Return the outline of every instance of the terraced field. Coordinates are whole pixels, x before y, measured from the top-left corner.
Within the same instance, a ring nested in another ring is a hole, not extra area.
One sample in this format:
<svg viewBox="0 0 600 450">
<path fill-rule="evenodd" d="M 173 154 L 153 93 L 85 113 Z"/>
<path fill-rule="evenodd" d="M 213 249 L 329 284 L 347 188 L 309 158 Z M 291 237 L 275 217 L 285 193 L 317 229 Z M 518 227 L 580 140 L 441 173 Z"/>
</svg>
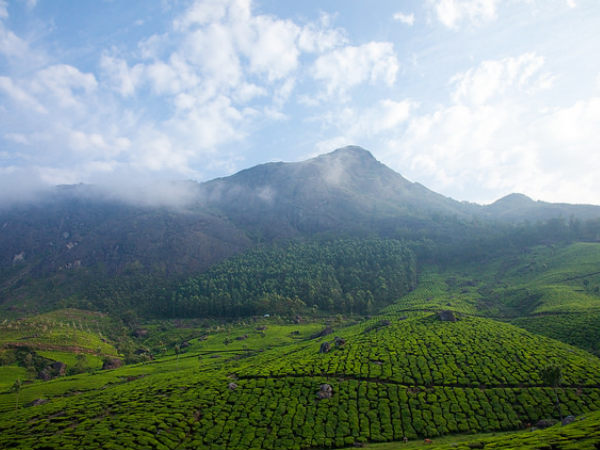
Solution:
<svg viewBox="0 0 600 450">
<path fill-rule="evenodd" d="M 565 381 L 557 391 L 563 414 L 579 414 L 600 408 L 600 359 L 556 341 L 537 337 L 511 325 L 467 316 L 456 322 L 441 322 L 435 314 L 402 319 L 388 315 L 338 330 L 345 341 L 327 353 L 318 353 L 322 343 L 338 333 L 314 339 L 303 339 L 262 352 L 233 351 L 216 359 L 208 339 L 202 342 L 203 351 L 193 351 L 147 363 L 24 386 L 21 395 L 24 404 L 43 397 L 49 402 L 13 411 L 15 394 L 1 394 L 0 447 L 5 448 L 125 448 L 292 449 L 347 446 L 358 442 L 382 442 L 394 440 L 427 438 L 454 433 L 520 429 L 542 418 L 558 417 L 554 391 L 542 383 L 538 372 L 550 361 L 560 361 Z M 322 384 L 331 386 L 331 395 L 318 399 Z M 212 336 L 217 348 L 224 345 L 217 336 Z M 290 334 L 298 325 L 287 325 Z"/>
<path fill-rule="evenodd" d="M 560 249 L 538 248 L 509 260 L 492 260 L 486 265 L 441 270 L 431 267 L 421 273 L 418 288 L 371 318 L 334 316 L 304 319 L 300 324 L 274 317 L 226 323 L 203 321 L 156 321 L 143 324 L 132 339 L 136 347 L 148 349 L 155 358 L 111 370 L 97 370 L 90 359 L 90 372 L 43 381 L 30 378 L 18 392 L 10 391 L 16 377 L 23 377 L 23 366 L 3 366 L 0 370 L 0 448 L 35 449 L 61 448 L 68 449 L 297 449 L 338 448 L 387 441 L 386 448 L 414 448 L 425 439 L 434 439 L 426 448 L 598 448 L 600 421 L 600 375 L 600 358 L 586 351 L 597 349 L 597 328 L 593 328 L 597 303 L 595 288 L 598 280 L 592 273 L 600 258 L 599 245 L 578 244 Z M 33 344 L 66 342 L 73 338 L 90 351 L 99 341 L 108 346 L 106 355 L 119 355 L 119 349 L 99 338 L 108 334 L 103 326 L 93 327 L 84 312 L 69 312 L 83 317 L 63 326 L 37 318 L 3 325 L 5 343 L 35 334 Z M 464 438 L 436 447 L 438 438 L 456 434 L 528 430 L 541 419 L 555 419 L 572 414 L 585 418 L 565 427 L 493 437 Z M 56 357 L 75 365 L 76 350 L 39 348 L 36 352 L 48 358 Z M 541 375 L 548 365 L 560 367 L 562 378 L 555 387 Z M 87 332 L 98 340 L 86 344 Z M 38 324 L 46 324 L 46 331 L 37 331 Z M 80 352 L 98 359 L 97 352 Z M 454 312 L 440 315 L 441 309 Z M 401 443 L 405 437 L 413 443 Z"/>
</svg>

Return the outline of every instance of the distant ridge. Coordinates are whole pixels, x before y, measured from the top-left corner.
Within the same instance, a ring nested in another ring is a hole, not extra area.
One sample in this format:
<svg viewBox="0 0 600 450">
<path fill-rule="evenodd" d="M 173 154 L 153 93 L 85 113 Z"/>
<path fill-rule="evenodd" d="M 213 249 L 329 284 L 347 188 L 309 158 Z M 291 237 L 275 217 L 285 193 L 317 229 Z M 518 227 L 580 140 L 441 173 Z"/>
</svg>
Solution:
<svg viewBox="0 0 600 450">
<path fill-rule="evenodd" d="M 369 151 L 357 146 L 348 146 L 299 162 L 273 162 L 245 169 L 233 175 L 202 183 L 180 182 L 168 186 L 179 201 L 174 205 L 154 201 L 151 191 L 137 204 L 129 193 L 108 192 L 97 186 L 84 185 L 60 186 L 36 201 L 0 209 L 0 299 L 17 302 L 19 298 L 63 298 L 77 293 L 93 279 L 111 280 L 117 277 L 138 277 L 141 273 L 156 279 L 169 280 L 205 270 L 213 264 L 259 244 L 291 239 L 307 239 L 317 235 L 337 238 L 343 236 L 375 236 L 459 246 L 475 232 L 488 236 L 484 228 L 495 224 L 544 221 L 552 218 L 575 219 L 600 218 L 600 206 L 556 204 L 535 201 L 521 194 L 511 194 L 487 206 L 455 201 L 408 180 L 380 162 Z M 52 280 L 52 289 L 48 290 L 44 280 Z"/>
</svg>

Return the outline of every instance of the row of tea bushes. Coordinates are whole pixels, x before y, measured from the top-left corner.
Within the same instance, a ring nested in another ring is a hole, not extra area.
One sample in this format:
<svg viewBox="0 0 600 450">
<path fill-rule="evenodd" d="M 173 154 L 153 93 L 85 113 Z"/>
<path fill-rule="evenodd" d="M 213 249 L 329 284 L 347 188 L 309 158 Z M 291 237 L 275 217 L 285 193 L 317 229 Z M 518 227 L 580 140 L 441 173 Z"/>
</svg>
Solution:
<svg viewBox="0 0 600 450">
<path fill-rule="evenodd" d="M 547 388 L 492 388 L 406 387 L 398 384 L 316 377 L 297 377 L 240 379 L 230 388 L 231 379 L 216 374 L 200 376 L 189 370 L 175 374 L 154 375 L 95 392 L 56 399 L 46 404 L 3 415 L 0 424 L 0 448 L 69 448 L 104 449 L 110 448 L 205 449 L 301 449 L 313 447 L 340 447 L 360 442 L 432 437 L 452 433 L 518 429 L 541 418 L 558 417 L 552 390 Z M 563 414 L 577 414 L 600 408 L 600 389 L 566 389 L 558 389 Z M 332 385 L 333 397 L 319 400 L 316 394 L 323 383 Z"/>
<path fill-rule="evenodd" d="M 351 330 L 340 332 L 346 341 L 343 346 L 335 347 L 328 353 L 319 353 L 320 344 L 326 340 L 332 340 L 331 335 L 299 348 L 288 358 L 281 358 L 277 353 L 266 353 L 259 362 L 255 361 L 237 370 L 239 375 L 268 376 L 305 375 L 341 375 L 364 379 L 392 381 L 407 385 L 450 386 L 538 386 L 543 384 L 540 375 L 540 370 L 551 362 L 555 362 L 561 366 L 564 386 L 600 386 L 600 360 L 585 352 L 555 341 L 529 333 L 519 328 L 493 320 L 463 316 L 456 322 L 441 322 L 435 315 L 427 317 L 400 321 L 391 315 L 383 327 L 355 327 Z"/>
</svg>

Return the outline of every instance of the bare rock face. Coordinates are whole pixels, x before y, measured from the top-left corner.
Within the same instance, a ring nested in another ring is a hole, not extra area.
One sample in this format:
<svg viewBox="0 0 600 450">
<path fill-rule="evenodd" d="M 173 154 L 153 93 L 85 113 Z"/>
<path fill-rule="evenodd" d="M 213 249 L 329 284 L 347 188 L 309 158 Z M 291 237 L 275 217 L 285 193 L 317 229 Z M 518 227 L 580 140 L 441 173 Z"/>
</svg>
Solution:
<svg viewBox="0 0 600 450">
<path fill-rule="evenodd" d="M 330 342 L 323 342 L 320 347 L 319 352 L 320 353 L 327 353 L 331 350 L 331 346 Z"/>
<path fill-rule="evenodd" d="M 438 316 L 441 321 L 454 322 L 458 320 L 454 312 L 450 310 L 443 310 L 438 313 Z"/>
<path fill-rule="evenodd" d="M 236 383 L 232 382 L 228 384 L 228 388 L 233 391 L 234 390 L 239 386 Z"/>
<path fill-rule="evenodd" d="M 333 390 L 331 385 L 327 384 L 321 384 L 318 392 L 317 393 L 317 398 L 320 399 L 326 399 L 331 398 L 333 394 Z"/>
<path fill-rule="evenodd" d="M 115 369 L 120 367 L 123 365 L 123 361 L 121 359 L 117 358 L 106 358 L 103 363 L 102 370 L 106 370 Z"/>
</svg>

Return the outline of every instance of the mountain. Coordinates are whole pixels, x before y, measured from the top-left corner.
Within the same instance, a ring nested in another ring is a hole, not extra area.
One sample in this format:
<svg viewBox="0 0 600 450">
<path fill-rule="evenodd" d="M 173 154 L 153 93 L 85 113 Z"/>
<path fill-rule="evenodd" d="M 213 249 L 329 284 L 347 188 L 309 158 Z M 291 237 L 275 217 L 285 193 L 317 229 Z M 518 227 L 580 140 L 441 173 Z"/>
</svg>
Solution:
<svg viewBox="0 0 600 450">
<path fill-rule="evenodd" d="M 107 308 L 120 298 L 130 297 L 132 292 L 143 295 L 144 289 L 204 271 L 217 262 L 261 243 L 315 236 L 377 236 L 423 242 L 437 242 L 444 253 L 451 245 L 462 253 L 467 241 L 477 240 L 480 254 L 488 249 L 480 243 L 495 236 L 494 245 L 505 240 L 508 225 L 496 226 L 495 221 L 506 224 L 555 218 L 600 218 L 600 207 L 537 202 L 515 193 L 487 206 L 459 202 L 434 192 L 418 183 L 411 182 L 375 159 L 371 153 L 359 147 L 350 146 L 300 162 L 263 164 L 226 177 L 202 183 L 189 182 L 178 185 L 185 194 L 185 200 L 169 205 L 136 204 L 123 193 L 109 195 L 99 187 L 82 185 L 58 187 L 33 202 L 0 209 L 0 296 L 5 305 L 22 305 L 25 299 L 35 298 L 48 303 L 64 301 L 68 307 L 72 296 L 88 298 L 81 293 L 93 288 Z"/>
<path fill-rule="evenodd" d="M 535 201 L 528 197 L 522 194 L 509 194 L 491 204 L 481 208 L 484 216 L 500 220 L 517 221 L 526 219 L 531 221 L 540 220 L 546 220 L 557 217 L 570 218 L 576 218 L 584 220 L 597 218 L 599 207 L 592 205 L 574 205 L 562 203 L 551 203 L 540 201 Z"/>
<path fill-rule="evenodd" d="M 436 193 L 417 183 L 412 183 L 375 159 L 371 153 L 359 147 L 349 146 L 302 162 L 294 163 L 269 163 L 248 169 L 226 178 L 221 178 L 200 185 L 200 194 L 206 205 L 223 213 L 240 227 L 264 233 L 267 238 L 314 232 L 369 229 L 379 228 L 389 221 L 401 222 L 430 219 L 433 214 L 466 216 L 465 208 L 460 203 Z"/>
</svg>

